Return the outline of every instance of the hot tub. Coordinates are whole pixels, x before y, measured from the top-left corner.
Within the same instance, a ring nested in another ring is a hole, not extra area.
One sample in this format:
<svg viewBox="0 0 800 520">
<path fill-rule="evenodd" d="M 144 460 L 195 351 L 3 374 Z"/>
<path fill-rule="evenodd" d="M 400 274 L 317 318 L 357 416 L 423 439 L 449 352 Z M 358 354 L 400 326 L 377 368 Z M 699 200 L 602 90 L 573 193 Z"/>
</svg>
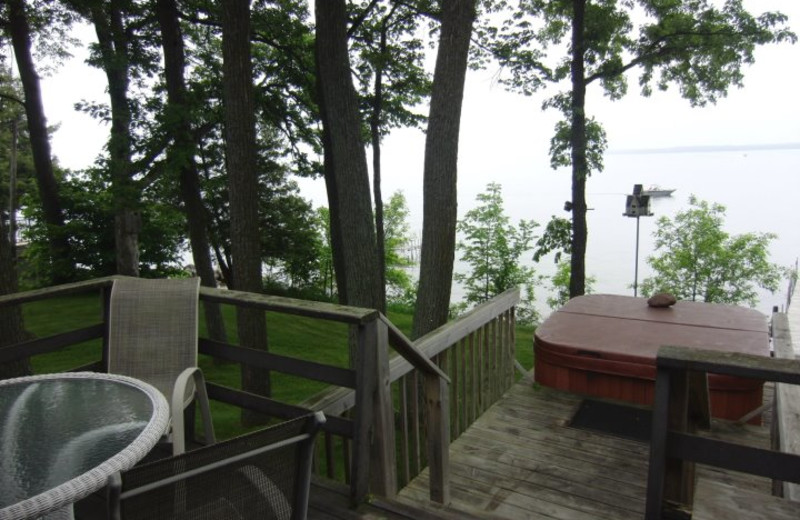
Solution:
<svg viewBox="0 0 800 520">
<path fill-rule="evenodd" d="M 757 311 L 741 307 L 695 302 L 679 302 L 670 308 L 650 308 L 646 299 L 615 295 L 584 295 L 571 300 L 537 328 L 534 338 L 535 380 L 541 384 L 565 391 L 652 406 L 654 394 L 655 359 L 659 346 L 673 345 L 770 356 L 767 318 Z M 733 420 L 739 419 L 762 404 L 762 381 L 709 374 L 709 385 L 712 416 Z"/>
</svg>

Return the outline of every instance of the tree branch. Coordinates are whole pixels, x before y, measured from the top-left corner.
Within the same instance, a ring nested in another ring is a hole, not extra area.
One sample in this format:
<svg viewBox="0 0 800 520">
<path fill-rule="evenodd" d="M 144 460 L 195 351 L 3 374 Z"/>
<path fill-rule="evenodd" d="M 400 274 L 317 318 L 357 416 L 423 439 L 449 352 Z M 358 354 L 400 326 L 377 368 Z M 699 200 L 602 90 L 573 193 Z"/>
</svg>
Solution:
<svg viewBox="0 0 800 520">
<path fill-rule="evenodd" d="M 25 105 L 25 102 L 19 98 L 18 97 L 0 92 L 0 99 L 5 99 L 10 101 L 15 102 L 22 106 L 24 109 Z"/>
<path fill-rule="evenodd" d="M 628 63 L 616 68 L 605 70 L 601 67 L 598 71 L 586 77 L 586 83 L 588 84 L 596 80 L 608 79 L 619 76 L 627 71 L 655 58 L 667 56 L 673 49 L 666 45 L 671 40 L 679 37 L 696 36 L 710 37 L 725 36 L 734 36 L 730 31 L 706 32 L 695 32 L 688 31 L 684 32 L 677 32 L 665 35 L 655 40 L 645 47 L 644 52 L 640 54 Z M 683 53 L 694 46 L 689 46 L 679 50 Z"/>
</svg>

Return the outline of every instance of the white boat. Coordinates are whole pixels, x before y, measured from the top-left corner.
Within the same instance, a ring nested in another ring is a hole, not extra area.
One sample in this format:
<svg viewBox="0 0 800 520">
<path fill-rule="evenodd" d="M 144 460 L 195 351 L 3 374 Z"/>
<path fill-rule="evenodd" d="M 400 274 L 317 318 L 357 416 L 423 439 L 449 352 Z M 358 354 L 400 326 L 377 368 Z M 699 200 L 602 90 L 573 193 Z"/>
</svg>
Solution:
<svg viewBox="0 0 800 520">
<path fill-rule="evenodd" d="M 671 189 L 663 188 L 656 185 L 652 185 L 641 191 L 643 195 L 647 195 L 651 197 L 669 197 L 676 189 Z"/>
</svg>

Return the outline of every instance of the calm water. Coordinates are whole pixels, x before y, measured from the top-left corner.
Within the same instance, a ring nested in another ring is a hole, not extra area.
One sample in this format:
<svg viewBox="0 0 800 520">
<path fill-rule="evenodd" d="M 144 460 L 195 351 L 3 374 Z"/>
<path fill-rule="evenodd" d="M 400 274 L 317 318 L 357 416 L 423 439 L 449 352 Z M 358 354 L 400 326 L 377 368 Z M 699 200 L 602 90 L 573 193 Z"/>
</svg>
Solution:
<svg viewBox="0 0 800 520">
<path fill-rule="evenodd" d="M 673 217 L 677 212 L 687 209 L 690 195 L 726 206 L 725 230 L 731 234 L 751 232 L 775 232 L 778 236 L 771 246 L 771 260 L 781 265 L 793 265 L 800 254 L 800 232 L 797 225 L 800 190 L 800 149 L 681 153 L 607 154 L 605 171 L 594 175 L 588 180 L 587 197 L 590 210 L 588 217 L 589 236 L 586 261 L 588 273 L 596 278 L 595 293 L 632 294 L 635 256 L 636 220 L 622 216 L 626 195 L 632 193 L 634 184 L 655 184 L 676 189 L 672 197 L 652 199 L 651 207 L 654 217 L 640 218 L 639 281 L 652 274 L 645 258 L 653 253 L 653 234 L 658 216 Z M 569 216 L 562 208 L 569 194 L 569 174 L 565 170 L 529 179 L 529 186 L 511 181 L 504 189 L 507 212 L 515 222 L 521 218 L 533 219 L 544 225 L 551 215 Z M 760 290 L 759 310 L 768 314 L 774 305 L 783 306 L 785 296 L 783 283 L 781 290 L 774 295 Z M 552 262 L 544 261 L 536 267 L 543 275 L 553 272 Z M 550 312 L 542 302 L 539 309 L 545 313 Z M 460 298 L 460 291 L 455 290 L 454 297 Z M 544 293 L 538 300 L 544 301 Z"/>
<path fill-rule="evenodd" d="M 725 230 L 731 235 L 752 232 L 774 232 L 779 236 L 771 245 L 771 262 L 792 267 L 800 254 L 800 231 L 796 212 L 800 209 L 800 148 L 792 149 L 719 151 L 715 152 L 608 153 L 605 158 L 605 170 L 592 176 L 587 183 L 588 219 L 587 273 L 596 278 L 595 292 L 632 295 L 635 256 L 636 220 L 623 216 L 626 195 L 632 193 L 634 184 L 656 184 L 676 190 L 670 198 L 652 199 L 651 209 L 655 216 L 640 218 L 639 282 L 652 273 L 645 258 L 653 254 L 653 234 L 658 216 L 672 216 L 688 208 L 690 195 L 726 206 Z M 551 170 L 544 150 L 508 157 L 462 147 L 459 163 L 459 219 L 475 204 L 475 196 L 484 191 L 487 183 L 496 181 L 502 185 L 505 210 L 515 224 L 521 219 L 532 219 L 544 226 L 552 215 L 569 217 L 562 207 L 570 195 L 570 176 L 567 170 Z M 422 178 L 420 168 L 399 169 L 398 165 L 421 164 L 425 137 L 397 132 L 408 144 L 399 147 L 395 141 L 385 148 L 384 158 L 386 174 L 383 193 L 386 200 L 394 190 L 402 190 L 408 200 L 412 233 L 421 236 L 422 220 Z M 757 309 L 769 315 L 774 305 L 785 305 L 785 281 L 774 295 L 762 289 Z M 303 193 L 317 204 L 327 205 L 323 182 L 301 182 Z M 545 318 L 550 311 L 545 302 L 548 292 L 543 287 L 537 291 L 537 306 Z M 544 259 L 540 264 L 533 264 L 540 274 L 549 275 L 555 271 L 552 259 Z M 456 283 L 451 300 L 459 301 L 464 293 Z M 468 272 L 468 266 L 457 260 L 455 271 Z M 490 140 L 484 150 L 493 148 Z"/>
</svg>

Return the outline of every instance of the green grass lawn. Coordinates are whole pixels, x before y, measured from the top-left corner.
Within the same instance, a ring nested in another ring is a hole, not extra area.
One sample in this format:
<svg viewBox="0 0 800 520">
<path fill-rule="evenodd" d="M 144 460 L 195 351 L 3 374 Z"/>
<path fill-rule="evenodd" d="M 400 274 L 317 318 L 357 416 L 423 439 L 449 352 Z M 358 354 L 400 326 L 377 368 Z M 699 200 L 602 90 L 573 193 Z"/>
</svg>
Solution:
<svg viewBox="0 0 800 520">
<path fill-rule="evenodd" d="M 275 353 L 342 367 L 348 365 L 347 330 L 345 325 L 284 314 L 267 313 L 267 323 L 270 350 Z M 80 295 L 25 304 L 23 310 L 26 328 L 38 338 L 96 324 L 101 322 L 101 310 L 99 298 L 95 295 Z M 99 360 L 101 356 L 101 341 L 95 340 L 36 357 L 31 362 L 35 373 L 46 373 L 64 371 Z M 272 371 L 271 378 L 274 399 L 289 403 L 298 403 L 324 389 L 325 384 Z M 199 363 L 208 381 L 236 388 L 241 386 L 239 365 L 234 363 L 221 363 L 201 354 Z M 219 438 L 225 438 L 240 433 L 239 408 L 212 401 L 212 413 Z M 520 327 L 516 331 L 516 352 L 518 361 L 529 370 L 533 364 L 532 338 L 534 327 Z M 406 334 L 410 335 L 413 315 L 406 313 L 389 311 L 389 319 Z M 229 342 L 236 343 L 235 309 L 228 305 L 222 305 Z M 200 335 L 207 334 L 202 309 L 200 315 Z"/>
</svg>

